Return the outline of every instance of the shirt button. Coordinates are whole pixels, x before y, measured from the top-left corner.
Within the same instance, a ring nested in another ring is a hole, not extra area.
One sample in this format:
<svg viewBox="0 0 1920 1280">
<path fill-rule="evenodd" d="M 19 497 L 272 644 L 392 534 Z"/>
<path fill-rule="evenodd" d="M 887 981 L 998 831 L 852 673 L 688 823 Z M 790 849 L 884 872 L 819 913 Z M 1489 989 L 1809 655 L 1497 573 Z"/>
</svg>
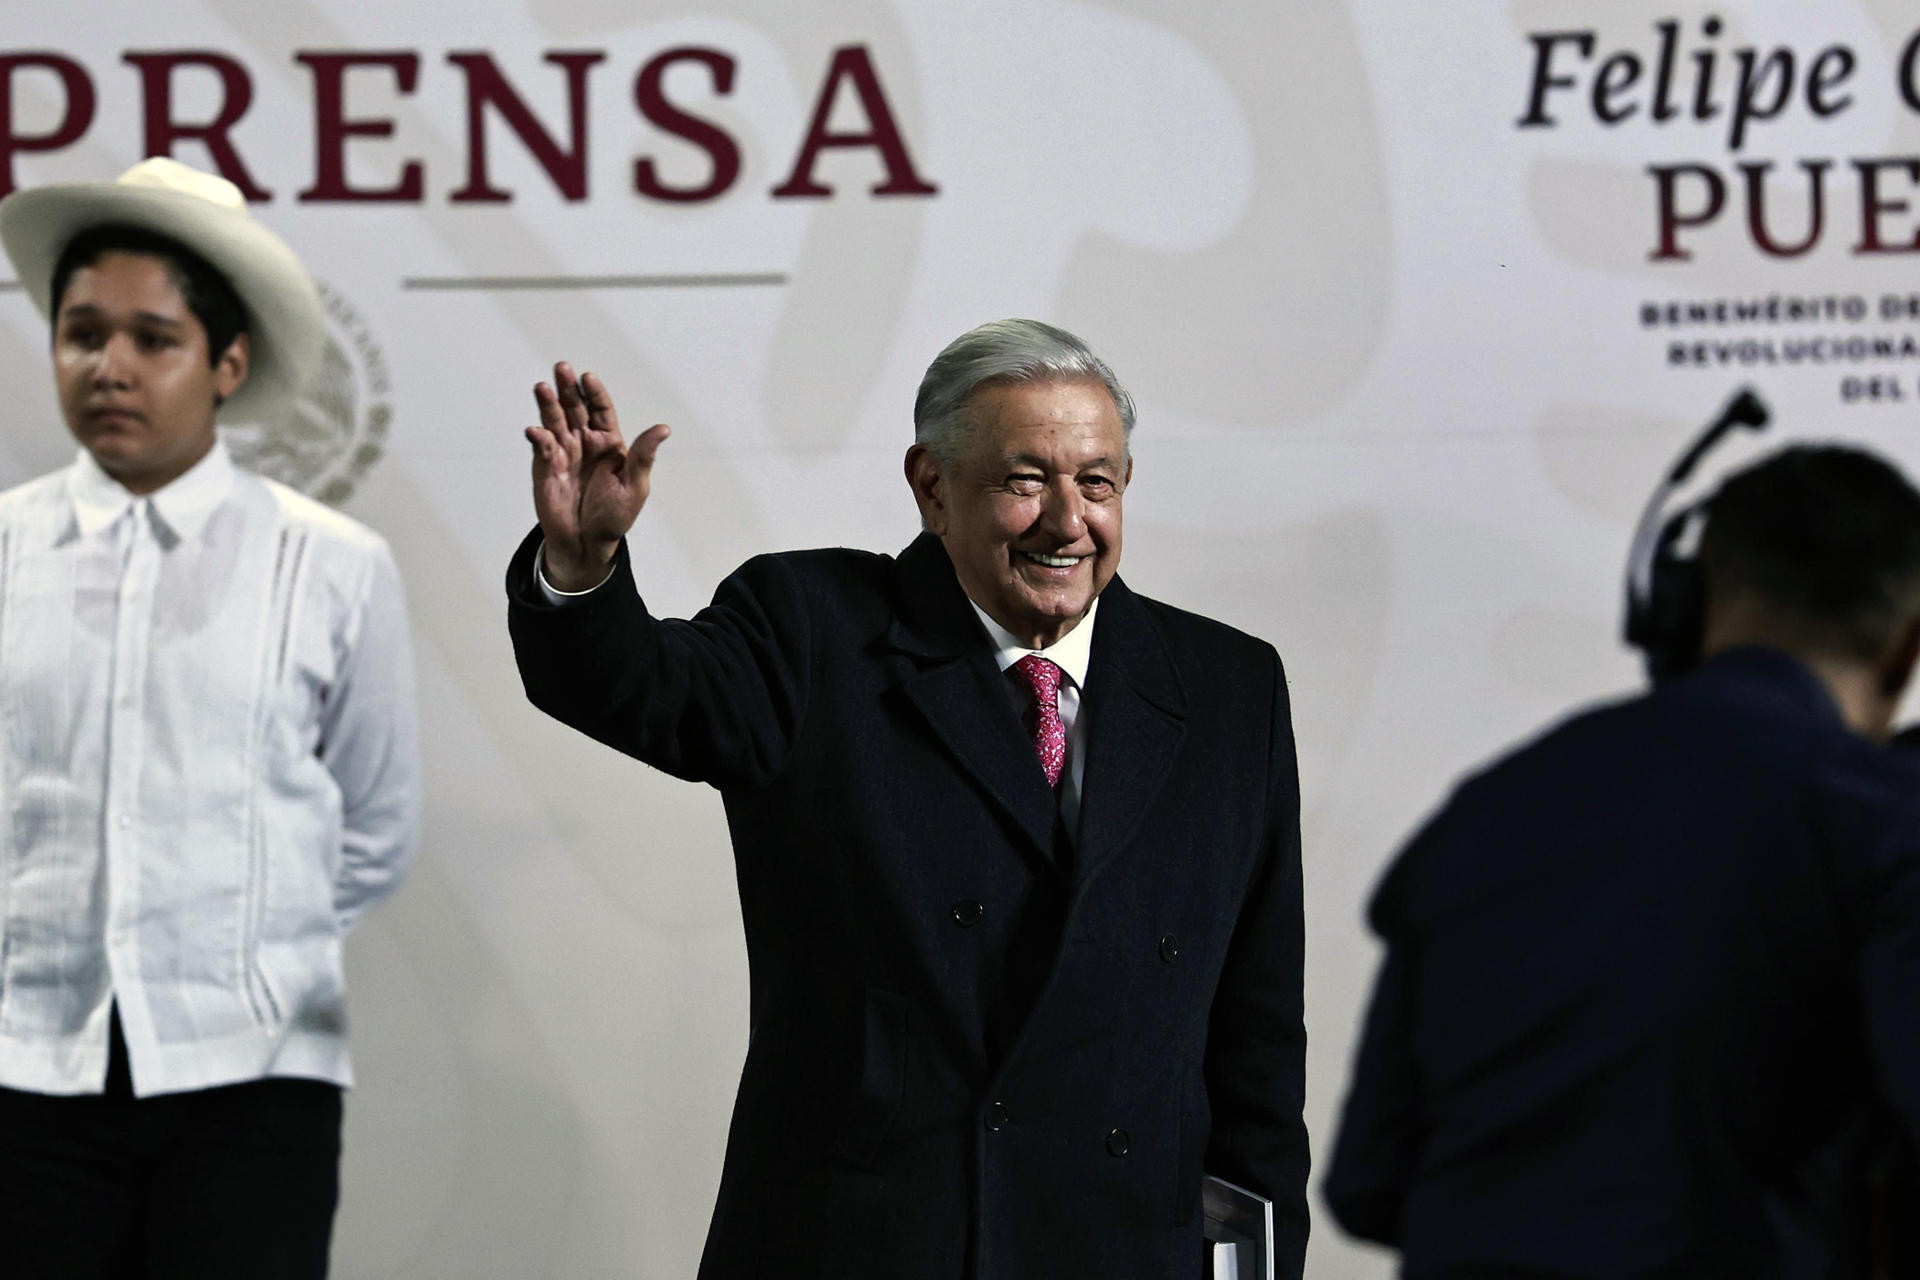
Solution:
<svg viewBox="0 0 1920 1280">
<path fill-rule="evenodd" d="M 1126 1130 L 1119 1128 L 1114 1128 L 1107 1137 L 1106 1148 L 1111 1156 L 1117 1158 L 1123 1157 L 1127 1154 L 1130 1147 L 1130 1137 Z"/>
<path fill-rule="evenodd" d="M 1179 946 L 1177 937 L 1172 934 L 1166 934 L 1159 941 L 1158 947 L 1160 958 L 1167 963 L 1173 963 L 1179 956 Z"/>
<path fill-rule="evenodd" d="M 984 907 L 978 901 L 970 899 L 962 899 L 953 904 L 951 911 L 954 922 L 962 928 L 971 928 L 980 923 L 984 916 Z"/>
<path fill-rule="evenodd" d="M 999 1132 L 1007 1126 L 1009 1119 L 1006 1107 L 1002 1103 L 996 1102 L 989 1105 L 984 1113 L 983 1122 L 985 1129 L 991 1132 Z"/>
<path fill-rule="evenodd" d="M 132 824 L 132 819 L 130 815 L 124 814 L 120 814 L 117 818 L 117 825 L 123 829 L 129 828 Z"/>
</svg>

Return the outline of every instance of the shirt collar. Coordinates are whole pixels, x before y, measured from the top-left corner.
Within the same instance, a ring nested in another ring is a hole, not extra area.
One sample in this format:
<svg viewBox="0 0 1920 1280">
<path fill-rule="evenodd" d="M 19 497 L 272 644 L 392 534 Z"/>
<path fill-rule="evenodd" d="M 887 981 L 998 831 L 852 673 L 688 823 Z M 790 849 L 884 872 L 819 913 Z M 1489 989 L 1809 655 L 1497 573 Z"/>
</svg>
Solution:
<svg viewBox="0 0 1920 1280">
<path fill-rule="evenodd" d="M 1099 601 L 1095 596 L 1083 618 L 1064 636 L 1049 647 L 1037 650 L 1021 645 L 1018 640 L 969 598 L 968 602 L 996 649 L 995 662 L 1003 672 L 1027 654 L 1036 653 L 1055 663 L 1074 686 L 1084 690 L 1091 654 L 1092 639 Z"/>
<path fill-rule="evenodd" d="M 158 523 L 183 540 L 196 537 L 214 511 L 231 491 L 236 470 L 223 440 L 217 438 L 208 453 L 186 472 L 146 498 Z M 76 524 L 83 535 L 90 536 L 109 526 L 140 499 L 107 474 L 83 447 L 68 473 L 68 488 Z"/>
</svg>

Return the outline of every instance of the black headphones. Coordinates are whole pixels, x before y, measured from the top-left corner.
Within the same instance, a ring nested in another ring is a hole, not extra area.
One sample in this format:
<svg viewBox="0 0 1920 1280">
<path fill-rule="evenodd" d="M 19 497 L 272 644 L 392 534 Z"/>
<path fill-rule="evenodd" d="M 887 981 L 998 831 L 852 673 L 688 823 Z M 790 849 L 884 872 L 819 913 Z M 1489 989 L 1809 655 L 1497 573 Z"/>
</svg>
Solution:
<svg viewBox="0 0 1920 1280">
<path fill-rule="evenodd" d="M 1761 431 L 1771 419 L 1767 406 L 1751 388 L 1743 388 L 1680 456 L 1649 500 L 1634 533 L 1628 564 L 1624 637 L 1629 644 L 1643 651 L 1648 674 L 1655 682 L 1685 673 L 1699 662 L 1704 618 L 1704 585 L 1696 554 L 1712 500 L 1711 494 L 1668 513 L 1667 504 L 1691 476 L 1701 459 L 1736 428 Z"/>
</svg>

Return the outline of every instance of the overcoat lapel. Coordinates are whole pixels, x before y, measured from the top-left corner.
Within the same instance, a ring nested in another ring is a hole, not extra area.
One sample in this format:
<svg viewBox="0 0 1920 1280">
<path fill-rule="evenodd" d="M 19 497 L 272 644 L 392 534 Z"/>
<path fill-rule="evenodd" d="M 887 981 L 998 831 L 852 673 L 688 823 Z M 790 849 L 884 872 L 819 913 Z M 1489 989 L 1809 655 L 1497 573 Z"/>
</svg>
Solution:
<svg viewBox="0 0 1920 1280">
<path fill-rule="evenodd" d="M 1155 799 L 1168 774 L 1185 732 L 1186 700 L 1180 676 L 1145 608 L 1117 576 L 1101 594 L 1083 706 L 1089 718 L 1075 866 L 1076 878 L 1086 880 L 1124 847 Z"/>
<path fill-rule="evenodd" d="M 1028 855 L 1051 866 L 1057 806 L 997 669 L 982 630 L 958 583 L 943 547 L 931 534 L 922 534 L 899 557 L 896 611 L 885 640 L 888 646 L 917 658 L 920 668 L 900 681 L 898 688 L 961 767 L 1028 837 Z"/>
</svg>

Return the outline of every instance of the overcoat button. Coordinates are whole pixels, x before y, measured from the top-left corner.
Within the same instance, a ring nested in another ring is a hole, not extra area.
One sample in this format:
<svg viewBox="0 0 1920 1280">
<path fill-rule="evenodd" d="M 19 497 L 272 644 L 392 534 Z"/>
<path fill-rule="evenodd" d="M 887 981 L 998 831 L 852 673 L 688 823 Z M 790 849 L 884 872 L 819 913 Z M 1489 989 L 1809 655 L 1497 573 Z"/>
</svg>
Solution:
<svg viewBox="0 0 1920 1280">
<path fill-rule="evenodd" d="M 984 907 L 977 900 L 963 899 L 956 902 L 952 908 L 952 917 L 956 924 L 964 928 L 970 928 L 980 923 L 984 916 Z"/>
<path fill-rule="evenodd" d="M 1159 941 L 1159 954 L 1163 962 L 1172 963 L 1179 956 L 1179 944 L 1175 935 L 1166 934 Z"/>
<path fill-rule="evenodd" d="M 983 1121 L 985 1129 L 992 1132 L 999 1132 L 1007 1126 L 1008 1120 L 1007 1108 L 1002 1103 L 996 1102 L 989 1105 L 985 1112 Z"/>
<path fill-rule="evenodd" d="M 1110 1155 L 1117 1158 L 1127 1155 L 1130 1145 L 1130 1137 L 1125 1129 L 1115 1128 L 1109 1133 L 1106 1143 L 1107 1149 Z"/>
</svg>

